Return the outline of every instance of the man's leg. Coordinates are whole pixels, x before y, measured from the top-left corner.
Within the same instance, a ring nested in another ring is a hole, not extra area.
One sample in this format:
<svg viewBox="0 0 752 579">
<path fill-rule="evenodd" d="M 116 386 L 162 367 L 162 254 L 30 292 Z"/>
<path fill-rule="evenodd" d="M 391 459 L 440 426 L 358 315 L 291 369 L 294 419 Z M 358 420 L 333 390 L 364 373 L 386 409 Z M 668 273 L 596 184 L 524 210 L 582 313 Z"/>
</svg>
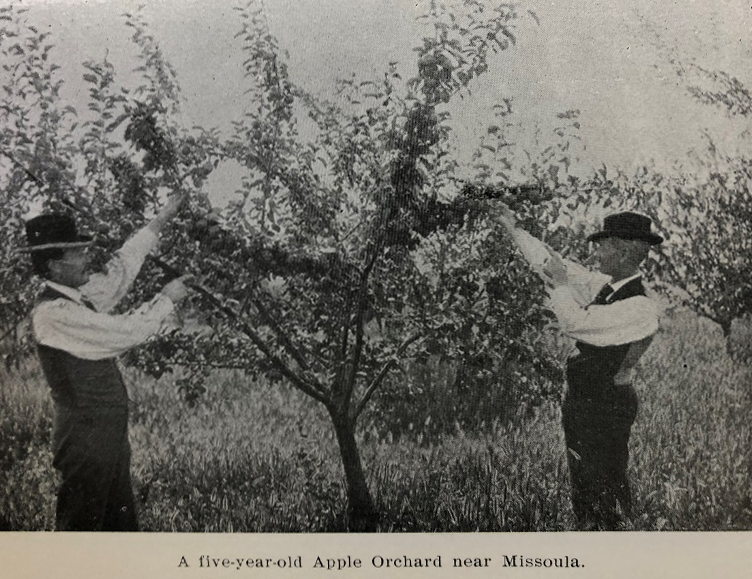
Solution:
<svg viewBox="0 0 752 579">
<path fill-rule="evenodd" d="M 594 415 L 594 427 L 593 438 L 599 442 L 595 455 L 597 459 L 597 474 L 598 488 L 595 505 L 599 527 L 605 530 L 617 530 L 623 521 L 623 517 L 629 514 L 631 507 L 631 494 L 627 475 L 628 457 L 628 444 L 631 428 L 636 416 L 637 406 L 636 394 L 631 386 L 620 385 L 607 388 L 601 410 Z"/>
<path fill-rule="evenodd" d="M 119 460 L 114 472 L 114 480 L 108 498 L 102 531 L 138 531 L 139 527 L 130 473 L 130 447 L 126 436 Z"/>
<path fill-rule="evenodd" d="M 614 418 L 609 438 L 611 459 L 609 467 L 608 488 L 611 495 L 610 501 L 614 504 L 618 503 L 624 515 L 628 516 L 631 512 L 632 502 L 631 492 L 627 474 L 629 455 L 628 445 L 632 426 L 636 417 L 638 404 L 636 393 L 632 385 L 620 385 L 615 387 L 616 394 L 613 398 L 619 402 L 613 413 Z"/>
<path fill-rule="evenodd" d="M 55 450 L 54 466 L 62 473 L 62 482 L 58 492 L 56 519 L 56 529 L 63 531 L 99 531 L 103 529 L 108 502 L 119 468 L 120 454 L 126 433 L 127 419 L 121 415 L 95 410 L 77 412 L 69 421 Z"/>
<path fill-rule="evenodd" d="M 81 465 L 73 471 L 62 471 L 63 481 L 58 491 L 56 513 L 56 530 L 63 531 L 98 531 L 102 529 L 103 514 L 105 510 L 107 489 L 102 489 L 103 485 L 97 483 L 109 477 L 107 472 L 100 468 L 85 464 Z"/>
<path fill-rule="evenodd" d="M 594 454 L 593 435 L 591 426 L 589 422 L 589 415 L 592 410 L 587 400 L 578 400 L 568 397 L 563 406 L 562 413 L 567 453 L 567 461 L 570 473 L 572 500 L 573 509 L 579 524 L 586 528 L 595 523 L 596 518 L 595 507 L 598 492 L 597 473 L 594 469 Z"/>
<path fill-rule="evenodd" d="M 608 396 L 596 396 L 566 401 L 563 410 L 563 417 L 568 460 L 571 476 L 573 509 L 581 526 L 588 529 L 613 530 L 617 529 L 621 520 L 617 507 L 617 499 L 625 512 L 630 506 L 629 486 L 626 475 L 629 431 L 636 412 L 628 400 L 617 393 L 607 392 Z"/>
</svg>

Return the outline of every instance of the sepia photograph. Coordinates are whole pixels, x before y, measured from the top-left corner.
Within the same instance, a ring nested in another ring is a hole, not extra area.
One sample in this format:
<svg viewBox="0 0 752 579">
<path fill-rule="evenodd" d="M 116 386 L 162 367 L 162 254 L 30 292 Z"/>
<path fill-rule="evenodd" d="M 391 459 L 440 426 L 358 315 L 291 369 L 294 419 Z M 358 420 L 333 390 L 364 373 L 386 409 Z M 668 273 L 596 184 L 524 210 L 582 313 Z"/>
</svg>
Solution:
<svg viewBox="0 0 752 579">
<path fill-rule="evenodd" d="M 458 577 L 539 576 L 620 577 L 745 577 L 752 563 L 752 6 L 737 0 L 617 3 L 607 0 L 151 0 L 3 0 L 0 6 L 0 205 L 5 241 L 0 249 L 0 548 L 13 556 L 2 566 L 14 577 L 220 577 L 232 572 L 267 576 Z"/>
</svg>

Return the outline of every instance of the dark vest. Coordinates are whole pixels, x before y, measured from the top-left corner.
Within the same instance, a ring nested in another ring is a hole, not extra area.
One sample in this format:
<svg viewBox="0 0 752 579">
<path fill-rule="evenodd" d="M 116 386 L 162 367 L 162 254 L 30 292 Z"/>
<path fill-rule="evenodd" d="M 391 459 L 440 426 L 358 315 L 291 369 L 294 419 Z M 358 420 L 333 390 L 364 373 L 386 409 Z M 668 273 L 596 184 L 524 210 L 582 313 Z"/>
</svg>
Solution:
<svg viewBox="0 0 752 579">
<path fill-rule="evenodd" d="M 118 408 L 127 409 L 128 402 L 127 393 L 122 376 L 117 366 L 115 358 L 99 360 L 87 360 L 76 357 L 62 350 L 38 344 L 38 353 L 43 371 L 51 390 L 52 397 L 56 404 L 70 408 Z M 58 299 L 71 299 L 49 287 L 42 292 L 39 298 L 40 302 Z"/>
<path fill-rule="evenodd" d="M 622 365 L 632 344 L 630 343 L 614 346 L 599 347 L 581 342 L 576 342 L 578 353 L 568 360 L 566 372 L 570 395 L 604 393 L 603 386 L 611 383 Z M 640 278 L 635 278 L 614 292 L 608 299 L 609 303 L 633 297 L 646 295 Z"/>
</svg>

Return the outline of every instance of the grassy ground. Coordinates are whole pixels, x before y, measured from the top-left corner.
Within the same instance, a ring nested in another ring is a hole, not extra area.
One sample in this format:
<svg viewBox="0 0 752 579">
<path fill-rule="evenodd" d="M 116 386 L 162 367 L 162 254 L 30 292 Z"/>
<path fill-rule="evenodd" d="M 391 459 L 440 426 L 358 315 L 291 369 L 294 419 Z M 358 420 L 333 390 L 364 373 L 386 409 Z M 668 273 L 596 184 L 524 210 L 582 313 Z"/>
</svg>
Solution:
<svg viewBox="0 0 752 579">
<path fill-rule="evenodd" d="M 295 392 L 247 382 L 236 374 L 218 373 L 198 408 L 187 408 L 170 379 L 152 382 L 129 372 L 133 402 L 131 419 L 132 467 L 143 527 L 149 531 L 274 532 L 344 531 L 342 474 L 334 438 L 323 410 Z M 663 328 L 639 366 L 636 383 L 642 404 L 631 441 L 630 473 L 635 497 L 635 516 L 626 528 L 638 530 L 752 530 L 752 368 L 728 358 L 723 337 L 715 325 L 687 313 L 675 312 L 664 319 Z M 525 531 L 574 529 L 558 408 L 553 403 L 507 425 L 498 425 L 485 434 L 457 431 L 429 444 L 416 431 L 395 441 L 391 436 L 379 438 L 374 427 L 364 424 L 361 449 L 374 498 L 383 516 L 383 531 Z M 52 408 L 38 368 L 32 363 L 20 373 L 1 376 L 0 401 L 0 529 L 37 530 L 53 528 L 56 477 L 48 450 Z"/>
</svg>

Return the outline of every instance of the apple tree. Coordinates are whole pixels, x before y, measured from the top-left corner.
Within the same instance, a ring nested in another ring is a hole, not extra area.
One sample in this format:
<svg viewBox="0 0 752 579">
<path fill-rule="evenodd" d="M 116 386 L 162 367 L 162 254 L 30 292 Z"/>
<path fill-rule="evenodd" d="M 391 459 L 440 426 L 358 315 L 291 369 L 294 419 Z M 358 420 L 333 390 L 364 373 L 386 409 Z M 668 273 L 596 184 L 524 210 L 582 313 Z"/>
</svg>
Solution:
<svg viewBox="0 0 752 579">
<path fill-rule="evenodd" d="M 174 228 L 162 239 L 161 256 L 150 262 L 124 307 L 149 297 L 164 281 L 162 276 L 191 271 L 197 278 L 194 305 L 214 331 L 196 335 L 173 333 L 131 353 L 126 360 L 157 377 L 177 366 L 192 370 L 179 384 L 190 401 L 198 399 L 211 368 L 230 365 L 274 383 L 284 381 L 324 406 L 332 421 L 344 469 L 351 529 L 373 529 L 378 518 L 357 446 L 357 422 L 376 394 L 408 358 L 420 362 L 437 354 L 460 364 L 464 382 L 493 387 L 492 371 L 536 372 L 551 368 L 537 352 L 528 326 L 545 324 L 545 316 L 536 305 L 540 286 L 520 284 L 515 267 L 509 267 L 511 248 L 493 227 L 487 198 L 459 180 L 452 149 L 448 102 L 469 92 L 473 80 L 488 70 L 494 54 L 514 44 L 515 8 L 505 3 L 493 8 L 476 0 L 458 0 L 450 6 L 432 1 L 424 18 L 430 33 L 416 49 L 418 74 L 403 83 L 397 64 L 391 62 L 380 80 L 342 80 L 339 104 L 323 101 L 296 85 L 289 76 L 284 52 L 268 27 L 263 5 L 253 0 L 237 8 L 248 93 L 247 107 L 228 137 L 213 129 L 184 129 L 176 120 L 181 98 L 176 77 L 140 13 L 125 15 L 140 55 L 141 85 L 122 87 L 110 62 L 85 62 L 90 102 L 82 116 L 60 99 L 57 69 L 46 56 L 48 38 L 25 23 L 22 8 L 3 9 L 4 34 L 0 40 L 7 72 L 0 130 L 3 149 L 3 208 L 8 241 L 3 252 L 3 333 L 13 332 L 32 306 L 33 292 L 28 266 L 11 251 L 22 243 L 21 217 L 34 205 L 72 212 L 98 236 L 97 250 L 102 259 L 153 213 L 167 192 L 182 190 L 190 196 Z M 214 209 L 201 187 L 220 163 L 241 168 L 242 185 L 225 209 Z"/>
</svg>

